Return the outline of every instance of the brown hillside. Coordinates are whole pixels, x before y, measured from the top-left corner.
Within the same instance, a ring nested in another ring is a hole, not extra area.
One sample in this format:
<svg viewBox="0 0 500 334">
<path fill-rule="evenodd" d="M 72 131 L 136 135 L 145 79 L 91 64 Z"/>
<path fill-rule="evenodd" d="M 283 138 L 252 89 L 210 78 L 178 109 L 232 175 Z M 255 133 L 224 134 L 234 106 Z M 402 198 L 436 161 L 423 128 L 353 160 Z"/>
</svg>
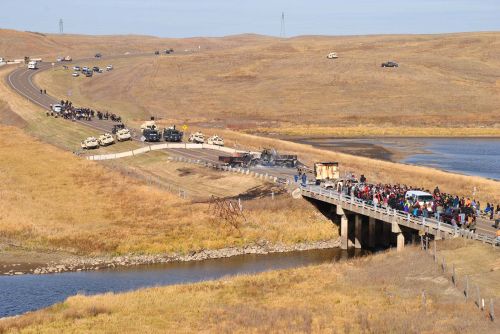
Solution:
<svg viewBox="0 0 500 334">
<path fill-rule="evenodd" d="M 0 57 L 11 59 L 21 58 L 25 56 L 32 56 L 43 57 L 50 61 L 59 56 L 71 55 L 74 59 L 88 57 L 92 57 L 96 52 L 100 52 L 104 55 L 120 55 L 125 53 L 150 52 L 172 48 L 177 51 L 192 50 L 198 49 L 202 45 L 204 50 L 233 47 L 244 44 L 251 44 L 258 40 L 269 39 L 255 35 L 242 35 L 219 38 L 188 38 L 180 39 L 133 35 L 109 35 L 105 36 L 77 35 L 67 35 L 46 34 L 35 32 L 24 32 L 4 29 L 0 29 Z"/>
<path fill-rule="evenodd" d="M 476 127 L 499 127 L 500 89 L 500 33 L 466 33 L 462 34 L 436 35 L 332 37 L 310 36 L 283 40 L 254 36 L 201 40 L 202 52 L 165 57 L 124 59 L 114 62 L 115 71 L 87 80 L 83 78 L 74 79 L 65 71 L 46 72 L 38 79 L 44 86 L 53 87 L 53 92 L 64 97 L 68 87 L 72 87 L 74 101 L 113 110 L 132 119 L 142 120 L 149 114 L 176 120 L 226 126 L 238 129 L 265 127 L 310 125 L 315 126 L 351 126 Z M 390 60 L 399 61 L 399 69 L 381 68 L 381 63 Z M 331 51 L 337 52 L 340 59 L 330 60 L 325 57 Z M 205 41 L 213 49 L 203 53 Z"/>
</svg>

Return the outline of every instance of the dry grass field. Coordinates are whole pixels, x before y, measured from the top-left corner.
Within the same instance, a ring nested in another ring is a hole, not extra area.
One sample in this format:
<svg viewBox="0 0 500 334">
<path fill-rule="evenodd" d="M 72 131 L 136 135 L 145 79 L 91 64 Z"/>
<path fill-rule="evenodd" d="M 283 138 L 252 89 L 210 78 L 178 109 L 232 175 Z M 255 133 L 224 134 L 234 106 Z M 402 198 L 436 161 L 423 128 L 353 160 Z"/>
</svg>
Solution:
<svg viewBox="0 0 500 334">
<path fill-rule="evenodd" d="M 21 59 L 25 56 L 36 57 L 41 57 L 46 61 L 54 61 L 56 57 L 69 55 L 76 59 L 92 57 L 98 52 L 104 56 L 117 55 L 123 55 L 127 53 L 152 53 L 156 50 L 163 50 L 172 48 L 179 52 L 191 52 L 202 45 L 204 50 L 208 51 L 214 49 L 229 48 L 243 44 L 254 44 L 258 37 L 254 35 L 244 35 L 219 38 L 186 38 L 182 39 L 166 38 L 160 38 L 151 36 L 129 35 L 94 35 L 48 34 L 33 32 L 27 32 L 5 29 L 0 29 L 0 55 L 8 60 Z"/>
<path fill-rule="evenodd" d="M 187 200 L 181 200 L 175 195 L 155 188 L 93 162 L 87 161 L 49 145 L 33 139 L 18 129 L 1 126 L 0 131 L 2 142 L 0 149 L 0 242 L 29 250 L 42 250 L 65 251 L 78 254 L 169 253 L 247 245 L 260 240 L 289 244 L 297 242 L 330 239 L 336 237 L 337 232 L 330 222 L 321 217 L 312 206 L 303 201 L 295 201 L 288 197 L 277 199 L 277 206 L 256 205 L 254 210 L 247 210 L 247 222 L 242 224 L 239 232 L 213 215 L 206 203 L 194 204 Z M 228 191 L 228 196 L 255 187 L 254 181 L 241 176 L 240 185 Z M 192 175 L 190 183 L 203 183 L 204 176 L 200 175 L 198 180 Z M 220 176 L 232 178 L 236 176 Z"/>
<path fill-rule="evenodd" d="M 205 51 L 203 43 L 200 53 L 116 60 L 114 72 L 87 78 L 72 78 L 69 71 L 47 71 L 36 79 L 42 86 L 51 87 L 53 95 L 65 97 L 69 86 L 72 90 L 72 100 L 81 104 L 90 104 L 122 114 L 130 121 L 140 121 L 152 114 L 170 121 L 256 132 L 268 132 L 298 135 L 315 135 L 344 136 L 352 131 L 352 135 L 392 135 L 455 136 L 500 135 L 498 112 L 500 105 L 500 33 L 465 33 L 442 35 L 331 37 L 307 36 L 282 40 L 254 35 L 250 44 L 247 39 L 229 46 L 224 39 L 212 39 L 211 50 Z M 380 63 L 392 59 L 401 63 L 398 69 L 381 68 Z M 340 54 L 338 59 L 330 60 L 325 57 L 331 50 Z"/>
<path fill-rule="evenodd" d="M 445 172 L 430 168 L 404 165 L 360 157 L 313 148 L 308 145 L 294 143 L 287 141 L 256 136 L 235 131 L 218 128 L 203 129 L 196 126 L 191 126 L 189 132 L 199 129 L 212 133 L 216 132 L 224 137 L 227 146 L 242 149 L 252 149 L 257 150 L 267 147 L 274 147 L 283 152 L 292 152 L 299 155 L 300 159 L 310 165 L 313 161 L 328 160 L 340 162 L 342 171 L 352 171 L 358 174 L 364 173 L 370 181 L 392 183 L 404 183 L 433 189 L 437 185 L 444 191 L 465 196 L 472 196 L 472 192 L 475 186 L 477 190 L 476 197 L 483 202 L 500 202 L 500 191 L 499 182 L 477 177 L 464 176 Z M 58 121 L 44 116 L 42 111 L 17 95 L 5 86 L 5 82 L 1 81 L 0 86 L 6 89 L 0 89 L 0 100 L 8 101 L 8 107 L 29 124 L 24 128 L 30 133 L 43 140 L 55 145 L 72 150 L 78 147 L 80 140 L 86 136 L 95 133 L 92 130 L 70 122 Z M 131 160 L 117 160 L 116 164 L 131 165 L 132 168 L 146 168 L 148 173 L 165 177 L 167 173 L 163 168 L 161 162 L 166 160 L 164 155 L 156 155 L 151 157 L 141 157 L 144 166 Z M 171 124 L 171 120 L 165 119 L 158 122 L 164 126 Z M 115 145 L 108 150 L 120 150 L 123 146 Z M 174 178 L 166 178 L 165 182 L 176 183 Z M 2 69 L 0 74 L 5 75 L 6 71 Z"/>
<path fill-rule="evenodd" d="M 465 303 L 461 292 L 453 287 L 449 279 L 443 277 L 430 257 L 415 249 L 406 249 L 403 253 L 390 252 L 345 262 L 313 266 L 297 269 L 276 271 L 250 276 L 242 276 L 203 283 L 144 289 L 129 293 L 71 297 L 64 302 L 43 310 L 12 319 L 0 321 L 0 332 L 43 333 L 71 332 L 76 333 L 162 333 L 166 332 L 187 333 L 197 332 L 220 333 L 493 333 L 498 331 L 498 326 L 488 321 L 486 312 L 480 312 L 471 302 Z M 426 293 L 426 303 L 422 303 L 422 291 Z"/>
</svg>

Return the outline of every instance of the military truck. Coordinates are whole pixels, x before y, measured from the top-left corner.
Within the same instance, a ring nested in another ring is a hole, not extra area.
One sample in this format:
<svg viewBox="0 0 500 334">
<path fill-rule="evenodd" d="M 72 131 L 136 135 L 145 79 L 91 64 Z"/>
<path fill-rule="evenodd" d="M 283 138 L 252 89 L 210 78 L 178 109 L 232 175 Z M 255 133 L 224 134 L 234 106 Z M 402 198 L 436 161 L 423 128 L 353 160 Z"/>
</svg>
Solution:
<svg viewBox="0 0 500 334">
<path fill-rule="evenodd" d="M 177 130 L 175 125 L 172 126 L 167 128 L 166 127 L 163 131 L 163 137 L 166 142 L 182 142 L 183 134 L 184 133 L 178 130 Z"/>
<path fill-rule="evenodd" d="M 224 142 L 223 138 L 222 138 L 217 135 L 213 135 L 207 139 L 207 143 L 211 145 L 224 146 Z"/>
<path fill-rule="evenodd" d="M 188 141 L 194 143 L 203 144 L 204 142 L 204 135 L 200 132 L 194 132 L 196 133 L 192 133 L 189 138 Z"/>
<path fill-rule="evenodd" d="M 144 132 L 145 129 L 155 130 L 159 131 L 159 129 L 154 120 L 150 120 L 143 123 L 140 128 L 141 128 L 141 132 Z"/>
<path fill-rule="evenodd" d="M 123 128 L 116 131 L 115 136 L 117 141 L 121 142 L 124 141 L 131 140 L 131 134 L 128 128 Z"/>
<path fill-rule="evenodd" d="M 95 149 L 99 147 L 99 145 L 98 140 L 94 137 L 89 137 L 87 138 L 81 142 L 81 148 L 84 149 Z"/>
<path fill-rule="evenodd" d="M 161 140 L 161 133 L 156 129 L 158 128 L 153 129 L 149 128 L 145 128 L 142 132 L 142 134 L 144 141 L 149 142 L 157 142 Z"/>
<path fill-rule="evenodd" d="M 98 141 L 100 146 L 108 146 L 114 144 L 114 139 L 112 135 L 108 133 L 103 133 L 105 134 L 100 135 Z"/>
</svg>

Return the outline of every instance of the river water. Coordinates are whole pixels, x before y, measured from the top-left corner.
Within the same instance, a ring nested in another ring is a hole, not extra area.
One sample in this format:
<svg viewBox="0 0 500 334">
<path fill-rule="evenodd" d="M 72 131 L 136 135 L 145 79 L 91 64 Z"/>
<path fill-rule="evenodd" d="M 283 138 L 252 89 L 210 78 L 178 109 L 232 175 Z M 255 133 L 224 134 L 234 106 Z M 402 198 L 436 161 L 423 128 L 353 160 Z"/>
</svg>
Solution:
<svg viewBox="0 0 500 334">
<path fill-rule="evenodd" d="M 119 268 L 85 272 L 78 272 L 44 275 L 0 276 L 0 317 L 16 315 L 46 307 L 64 300 L 68 297 L 79 293 L 87 295 L 109 292 L 123 292 L 145 287 L 190 283 L 216 279 L 227 276 L 258 273 L 271 270 L 291 268 L 337 261 L 363 255 L 365 251 L 357 250 L 344 251 L 337 249 L 330 249 L 260 255 L 244 255 L 221 259 L 214 259 L 202 261 L 184 262 Z"/>
<path fill-rule="evenodd" d="M 309 138 L 298 140 L 300 142 L 310 144 L 316 147 L 384 160 L 388 160 L 429 167 L 462 174 L 478 176 L 500 180 L 500 138 L 323 138 L 319 139 Z"/>
</svg>

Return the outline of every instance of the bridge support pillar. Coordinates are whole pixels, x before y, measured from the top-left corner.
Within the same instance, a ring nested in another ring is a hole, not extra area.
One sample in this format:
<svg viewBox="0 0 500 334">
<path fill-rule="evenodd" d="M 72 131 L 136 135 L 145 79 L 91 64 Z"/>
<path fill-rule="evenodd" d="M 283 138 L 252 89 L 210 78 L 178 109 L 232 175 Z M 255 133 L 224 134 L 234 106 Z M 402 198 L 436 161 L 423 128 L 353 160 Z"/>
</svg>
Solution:
<svg viewBox="0 0 500 334">
<path fill-rule="evenodd" d="M 341 249 L 346 250 L 348 249 L 349 242 L 348 235 L 348 219 L 346 215 L 344 213 L 341 217 L 341 229 L 340 233 L 341 237 Z"/>
<path fill-rule="evenodd" d="M 349 235 L 349 229 L 348 218 L 346 214 L 341 206 L 337 205 L 336 208 L 336 214 L 340 216 L 340 229 L 341 245 L 341 249 L 346 250 L 347 250 L 351 243 L 350 244 Z"/>
<path fill-rule="evenodd" d="M 390 247 L 392 243 L 392 225 L 389 223 L 383 222 L 382 225 L 382 234 L 381 238 L 383 246 L 386 247 Z"/>
<path fill-rule="evenodd" d="M 354 248 L 359 249 L 361 248 L 362 230 L 362 218 L 360 215 L 356 214 L 355 216 L 354 229 Z"/>
<path fill-rule="evenodd" d="M 368 247 L 370 248 L 374 248 L 375 246 L 376 231 L 375 218 L 371 217 L 369 217 L 368 226 Z"/>
<path fill-rule="evenodd" d="M 405 238 L 403 234 L 401 232 L 397 234 L 397 251 L 399 252 L 403 250 L 404 248 L 405 242 Z"/>
</svg>

